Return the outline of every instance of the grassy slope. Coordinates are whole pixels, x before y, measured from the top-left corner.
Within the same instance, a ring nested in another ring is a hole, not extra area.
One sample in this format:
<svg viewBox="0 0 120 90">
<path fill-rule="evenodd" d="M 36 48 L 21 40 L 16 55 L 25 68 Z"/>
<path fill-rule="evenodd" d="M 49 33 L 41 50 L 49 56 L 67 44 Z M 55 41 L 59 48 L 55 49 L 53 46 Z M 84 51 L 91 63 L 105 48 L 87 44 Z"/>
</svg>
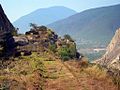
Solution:
<svg viewBox="0 0 120 90">
<path fill-rule="evenodd" d="M 47 53 L 39 54 L 34 53 L 30 56 L 25 56 L 18 59 L 17 57 L 14 61 L 13 60 L 10 64 L 8 61 L 6 63 L 4 62 L 6 64 L 7 68 L 6 67 L 2 67 L 2 68 L 0 71 L 0 83 L 2 87 L 0 88 L 10 88 L 10 90 L 22 90 L 28 88 L 26 89 L 35 90 L 76 90 L 117 90 L 113 84 L 110 78 L 103 69 L 101 69 L 96 66 L 83 67 L 87 65 L 87 62 L 83 61 L 83 62 L 74 61 L 69 61 L 63 62 L 57 57 Z M 1 66 L 3 63 L 0 64 Z M 81 66 L 82 65 L 82 68 Z"/>
</svg>

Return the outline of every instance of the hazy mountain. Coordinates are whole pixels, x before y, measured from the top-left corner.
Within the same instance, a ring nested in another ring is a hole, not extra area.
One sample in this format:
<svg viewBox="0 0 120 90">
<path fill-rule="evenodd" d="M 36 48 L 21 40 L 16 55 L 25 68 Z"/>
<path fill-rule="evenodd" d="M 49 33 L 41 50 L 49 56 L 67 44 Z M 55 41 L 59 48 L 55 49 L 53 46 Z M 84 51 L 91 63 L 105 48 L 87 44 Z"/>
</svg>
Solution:
<svg viewBox="0 0 120 90">
<path fill-rule="evenodd" d="M 94 9 L 90 9 L 79 13 L 71 16 L 67 18 L 53 23 L 48 25 L 48 27 L 52 28 L 52 29 L 56 30 L 57 33 L 61 35 L 66 34 L 66 33 L 72 35 L 72 37 L 73 37 L 79 42 L 84 41 L 86 44 L 86 41 L 88 41 L 94 44 L 94 43 L 98 44 L 100 43 L 105 44 L 109 42 L 113 36 L 115 32 L 115 31 L 119 26 L 120 28 L 120 5 L 115 5 L 113 6 L 103 7 Z"/>
<path fill-rule="evenodd" d="M 20 32 L 22 32 L 22 33 L 28 30 L 29 26 L 29 23 L 35 23 L 41 25 L 46 25 L 61 19 L 66 18 L 69 16 L 70 16 L 76 13 L 77 12 L 73 10 L 62 6 L 54 6 L 56 7 L 45 8 L 39 9 L 31 13 L 20 18 L 13 23 L 14 25 L 15 26 L 19 28 L 20 28 Z"/>
</svg>

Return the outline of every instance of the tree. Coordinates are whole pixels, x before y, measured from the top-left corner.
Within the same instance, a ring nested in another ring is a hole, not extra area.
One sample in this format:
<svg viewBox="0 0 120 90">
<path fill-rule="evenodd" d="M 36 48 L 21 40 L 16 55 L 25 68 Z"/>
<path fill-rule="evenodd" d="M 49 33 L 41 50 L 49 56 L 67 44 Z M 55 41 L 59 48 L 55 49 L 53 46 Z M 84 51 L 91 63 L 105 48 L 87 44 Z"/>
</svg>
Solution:
<svg viewBox="0 0 120 90">
<path fill-rule="evenodd" d="M 36 25 L 38 24 L 30 23 L 30 27 L 33 29 L 30 30 L 35 29 L 36 30 L 38 26 Z"/>
<path fill-rule="evenodd" d="M 76 58 L 76 54 L 77 50 L 76 49 L 76 45 L 74 44 L 69 44 L 71 45 L 66 45 L 66 47 L 60 47 L 58 51 L 59 56 L 60 54 L 61 59 L 66 60 L 67 60 L 71 59 Z"/>
<path fill-rule="evenodd" d="M 69 39 L 67 40 L 73 41 L 73 40 L 70 35 L 66 34 L 64 35 L 64 39 Z"/>
</svg>

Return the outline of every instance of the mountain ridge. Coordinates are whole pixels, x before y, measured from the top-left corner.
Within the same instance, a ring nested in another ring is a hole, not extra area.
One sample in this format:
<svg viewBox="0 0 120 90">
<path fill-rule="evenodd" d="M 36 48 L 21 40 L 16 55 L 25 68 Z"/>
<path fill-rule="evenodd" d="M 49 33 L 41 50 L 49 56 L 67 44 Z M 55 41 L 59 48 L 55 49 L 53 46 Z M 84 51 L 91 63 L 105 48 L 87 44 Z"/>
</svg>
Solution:
<svg viewBox="0 0 120 90">
<path fill-rule="evenodd" d="M 87 10 L 84 11 L 76 14 L 64 19 L 53 23 L 48 25 L 48 27 L 54 29 L 57 33 L 61 35 L 67 33 L 68 34 L 70 34 L 75 40 L 76 38 L 78 42 L 81 39 L 88 39 L 88 41 L 92 41 L 93 44 L 93 41 L 99 42 L 100 40 L 100 43 L 104 43 L 106 44 L 107 42 L 107 45 L 114 34 L 115 30 L 120 26 L 119 18 L 120 16 L 120 12 L 117 10 L 120 9 L 120 4 L 117 5 L 104 7 L 91 9 Z M 74 31 L 74 35 L 73 33 Z M 60 27 L 61 26 L 63 27 Z M 63 32 L 64 30 L 64 33 Z M 110 35 L 107 35 L 108 34 Z M 97 38 L 94 38 L 95 37 Z"/>
<path fill-rule="evenodd" d="M 29 26 L 29 23 L 35 23 L 41 25 L 46 25 L 56 21 L 67 17 L 76 13 L 77 12 L 73 10 L 65 7 L 63 6 L 53 6 L 55 7 L 44 8 L 38 9 L 28 14 L 21 17 L 17 20 L 14 22 L 13 21 L 14 26 L 18 27 L 19 29 L 20 27 L 20 32 L 24 32 L 28 30 Z"/>
</svg>

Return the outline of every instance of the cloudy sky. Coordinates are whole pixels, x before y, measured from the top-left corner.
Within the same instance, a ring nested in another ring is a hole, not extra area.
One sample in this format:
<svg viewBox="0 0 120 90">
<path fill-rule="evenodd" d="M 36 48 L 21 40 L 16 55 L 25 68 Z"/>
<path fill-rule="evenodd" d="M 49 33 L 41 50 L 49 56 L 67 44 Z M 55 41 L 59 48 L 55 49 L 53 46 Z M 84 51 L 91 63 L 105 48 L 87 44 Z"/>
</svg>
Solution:
<svg viewBox="0 0 120 90">
<path fill-rule="evenodd" d="M 120 4 L 120 0 L 0 0 L 0 4 L 2 4 L 2 8 L 3 6 L 5 12 L 10 20 L 13 22 L 20 17 L 25 15 L 37 9 L 41 8 L 45 8 L 53 6 L 63 6 L 73 9 L 78 12 L 80 12 L 87 9 L 99 7 L 108 6 L 118 4 Z"/>
</svg>

